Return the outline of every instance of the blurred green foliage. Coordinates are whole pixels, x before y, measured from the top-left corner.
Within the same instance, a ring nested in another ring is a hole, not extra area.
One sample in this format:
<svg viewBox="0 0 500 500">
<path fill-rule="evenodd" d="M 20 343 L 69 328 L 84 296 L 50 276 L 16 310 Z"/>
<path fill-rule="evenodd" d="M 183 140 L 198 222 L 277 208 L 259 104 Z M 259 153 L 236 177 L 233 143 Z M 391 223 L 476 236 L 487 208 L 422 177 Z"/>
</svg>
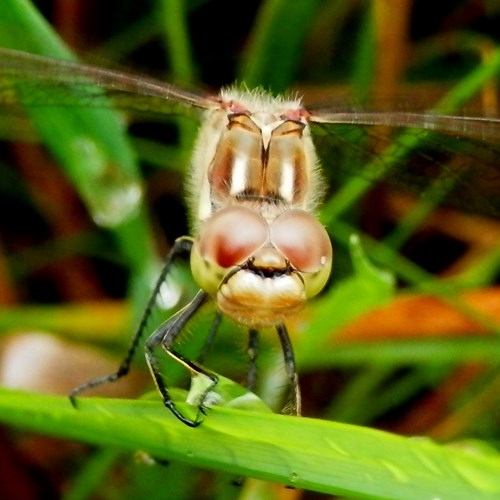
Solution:
<svg viewBox="0 0 500 500">
<path fill-rule="evenodd" d="M 457 291 L 496 284 L 500 272 L 500 245 L 491 244 L 478 258 L 459 260 L 466 250 L 442 228 L 430 228 L 423 223 L 436 208 L 426 200 L 404 217 L 388 216 L 380 186 L 351 174 L 359 165 L 358 149 L 364 148 L 365 135 L 338 133 L 349 149 L 332 148 L 327 138 L 318 137 L 326 177 L 330 186 L 319 215 L 330 230 L 335 246 L 335 270 L 330 288 L 290 327 L 300 368 L 306 415 L 405 433 L 422 434 L 448 441 L 472 437 L 494 446 L 499 444 L 498 353 L 500 344 L 494 319 L 466 304 Z M 235 4 L 229 1 L 173 0 L 86 2 L 38 2 L 3 0 L 0 6 L 0 46 L 56 57 L 69 57 L 69 46 L 92 62 L 140 68 L 180 85 L 214 90 L 235 81 L 280 92 L 299 88 L 313 100 L 342 107 L 348 86 L 350 99 L 368 104 L 376 92 L 394 84 L 381 63 L 393 48 L 380 42 L 382 35 L 402 29 L 399 79 L 415 86 L 396 94 L 410 109 L 434 108 L 447 87 L 446 112 L 455 112 L 489 84 L 498 70 L 497 2 L 478 2 L 481 8 L 470 10 L 468 1 L 416 2 L 406 20 L 395 5 L 384 14 L 382 2 L 279 0 Z M 144 304 L 161 259 L 174 238 L 188 232 L 181 189 L 197 124 L 178 116 L 132 115 L 102 107 L 40 107 L 29 108 L 30 119 L 6 107 L 1 117 L 0 135 L 4 140 L 0 165 L 2 259 L 9 271 L 0 294 L 5 296 L 0 325 L 3 333 L 40 327 L 60 336 L 101 345 L 119 360 Z M 166 468 L 131 464 L 130 456 L 104 450 L 72 457 L 78 464 L 51 484 L 52 491 L 66 491 L 67 498 L 166 498 L 166 492 L 175 491 L 175 498 L 271 498 L 280 494 L 268 484 L 249 481 L 242 489 L 231 486 L 232 475 L 210 474 L 203 469 L 222 468 L 215 458 L 188 459 L 202 470 L 175 459 Z M 336 340 L 341 328 L 372 309 L 410 292 L 424 292 L 441 298 L 477 321 L 492 335 L 420 337 L 397 339 L 381 336 L 350 343 Z M 224 320 L 208 364 L 236 381 L 245 375 L 244 330 Z M 389 498 L 388 493 L 365 485 L 353 473 L 348 486 L 325 489 L 343 463 L 325 461 L 321 470 L 325 481 L 312 484 L 302 476 L 297 485 L 321 491 L 344 492 L 351 498 Z M 282 380 L 282 364 L 271 334 L 262 339 L 260 395 L 271 405 L 277 397 L 276 380 Z M 487 477 L 464 466 L 460 471 L 478 498 L 494 498 L 499 488 L 494 472 Z M 417 468 L 407 467 L 405 482 L 394 472 L 390 498 L 405 498 L 408 480 L 431 492 L 440 475 L 422 484 Z M 203 343 L 213 310 L 194 320 L 182 349 L 193 356 Z M 131 320 L 122 306 L 108 336 L 99 338 L 112 316 L 99 310 L 99 302 L 113 297 L 131 304 Z M 103 443 L 106 432 L 93 429 L 91 419 L 113 410 L 103 405 L 81 417 L 89 427 L 79 437 L 86 442 Z M 53 161 L 70 181 L 59 198 L 30 172 L 44 172 L 43 178 L 53 179 Z M 52 404 L 60 405 L 61 413 L 46 421 L 45 431 L 55 435 L 53 420 L 63 429 L 70 421 L 61 398 L 39 411 L 51 413 Z M 181 302 L 188 300 L 194 288 L 187 269 L 181 267 L 172 280 L 181 291 Z M 93 301 L 92 314 L 103 319 L 94 323 L 88 313 L 78 314 L 68 304 Z M 182 382 L 183 369 L 168 362 L 164 372 L 173 385 Z M 401 163 L 388 141 L 375 157 Z M 460 498 L 464 491 L 462 477 L 449 487 L 449 498 Z M 423 146 L 412 132 L 406 132 L 406 152 Z M 286 474 L 266 475 L 265 463 L 257 476 L 293 483 Z M 141 420 L 130 423 L 130 436 L 141 432 Z M 143 402 L 130 402 L 129 412 L 143 412 Z M 383 438 L 372 443 L 372 451 L 385 452 Z M 180 459 L 166 441 L 164 457 Z M 282 449 L 288 463 L 294 464 L 292 449 Z M 313 444 L 322 443 L 319 419 Z M 479 374 L 467 379 L 467 372 L 480 365 Z M 493 156 L 498 152 L 492 143 L 484 150 Z M 498 457 L 492 456 L 492 470 L 498 469 Z M 59 199 L 75 204 L 57 208 Z M 123 446 L 134 449 L 123 432 Z M 280 422 L 269 418 L 267 431 Z M 32 417 L 43 431 L 44 419 Z M 198 435 L 201 447 L 212 443 Z M 465 208 L 476 200 L 461 200 Z M 232 430 L 230 409 L 227 430 Z M 241 473 L 253 474 L 247 465 Z M 378 485 L 387 478 L 381 472 Z"/>
</svg>

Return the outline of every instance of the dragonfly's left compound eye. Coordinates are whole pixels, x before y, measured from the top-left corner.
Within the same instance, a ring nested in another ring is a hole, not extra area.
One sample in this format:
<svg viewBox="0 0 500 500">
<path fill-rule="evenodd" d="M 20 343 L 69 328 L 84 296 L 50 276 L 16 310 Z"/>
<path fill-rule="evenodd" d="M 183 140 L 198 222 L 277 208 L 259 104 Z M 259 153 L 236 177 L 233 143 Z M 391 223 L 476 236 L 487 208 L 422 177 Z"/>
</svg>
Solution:
<svg viewBox="0 0 500 500">
<path fill-rule="evenodd" d="M 302 210 L 288 210 L 276 218 L 271 225 L 271 242 L 292 265 L 300 272 L 303 279 L 307 296 L 311 297 L 317 294 L 325 285 L 331 272 L 332 258 L 332 247 L 330 239 L 324 227 L 309 213 Z"/>
<path fill-rule="evenodd" d="M 191 266 L 195 279 L 202 288 L 211 294 L 215 292 L 224 276 L 230 268 L 242 264 L 269 241 L 269 226 L 261 215 L 254 211 L 242 206 L 222 209 L 217 212 L 205 222 L 195 243 L 191 255 Z"/>
</svg>

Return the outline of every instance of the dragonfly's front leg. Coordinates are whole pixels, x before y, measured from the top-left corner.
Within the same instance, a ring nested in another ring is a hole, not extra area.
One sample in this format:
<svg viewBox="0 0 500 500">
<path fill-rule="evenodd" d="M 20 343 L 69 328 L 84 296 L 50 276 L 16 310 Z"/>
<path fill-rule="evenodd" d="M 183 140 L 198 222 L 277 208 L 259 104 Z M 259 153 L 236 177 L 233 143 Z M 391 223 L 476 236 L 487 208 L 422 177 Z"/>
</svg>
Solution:
<svg viewBox="0 0 500 500">
<path fill-rule="evenodd" d="M 146 360 L 156 385 L 162 397 L 164 405 L 182 422 L 191 427 L 195 427 L 200 424 L 199 413 L 205 413 L 203 405 L 205 399 L 208 394 L 218 382 L 218 378 L 184 357 L 172 349 L 173 344 L 189 320 L 210 297 L 205 291 L 200 290 L 192 301 L 184 308 L 157 329 L 146 342 L 145 349 Z M 167 353 L 187 367 L 193 376 L 197 376 L 203 374 L 211 379 L 211 383 L 200 397 L 198 408 L 198 414 L 194 420 L 185 417 L 176 407 L 170 396 L 168 389 L 160 372 L 156 356 L 153 349 L 160 345 L 164 348 Z"/>
<path fill-rule="evenodd" d="M 69 395 L 71 403 L 76 407 L 76 397 L 81 393 L 89 389 L 97 387 L 104 384 L 114 382 L 125 376 L 129 373 L 132 361 L 139 346 L 154 307 L 158 299 L 161 288 L 165 282 L 174 262 L 181 256 L 189 255 L 193 244 L 192 238 L 186 237 L 180 237 L 176 241 L 168 254 L 163 267 L 144 311 L 138 327 L 133 337 L 127 353 L 116 372 L 94 379 L 74 388 Z"/>
</svg>

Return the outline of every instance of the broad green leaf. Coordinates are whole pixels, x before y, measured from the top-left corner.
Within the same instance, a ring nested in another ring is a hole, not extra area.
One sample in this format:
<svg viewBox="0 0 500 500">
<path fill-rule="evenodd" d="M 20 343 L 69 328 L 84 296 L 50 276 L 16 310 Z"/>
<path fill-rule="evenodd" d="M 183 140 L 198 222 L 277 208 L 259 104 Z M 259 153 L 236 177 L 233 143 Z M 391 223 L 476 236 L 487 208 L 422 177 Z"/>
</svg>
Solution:
<svg viewBox="0 0 500 500">
<path fill-rule="evenodd" d="M 18 392 L 2 389 L 0 393 L 0 420 L 4 423 L 37 432 L 98 445 L 115 447 L 132 451 L 141 450 L 155 457 L 183 462 L 206 468 L 283 483 L 291 486 L 356 498 L 416 500 L 429 499 L 452 500 L 492 500 L 500 498 L 500 456 L 489 451 L 484 454 L 478 451 L 440 445 L 423 438 L 406 438 L 367 428 L 318 420 L 244 411 L 232 408 L 212 407 L 200 427 L 192 429 L 179 422 L 157 401 L 140 401 L 80 398 L 78 409 L 73 408 L 67 398 Z M 180 402 L 177 406 L 183 411 L 193 411 Z"/>
</svg>

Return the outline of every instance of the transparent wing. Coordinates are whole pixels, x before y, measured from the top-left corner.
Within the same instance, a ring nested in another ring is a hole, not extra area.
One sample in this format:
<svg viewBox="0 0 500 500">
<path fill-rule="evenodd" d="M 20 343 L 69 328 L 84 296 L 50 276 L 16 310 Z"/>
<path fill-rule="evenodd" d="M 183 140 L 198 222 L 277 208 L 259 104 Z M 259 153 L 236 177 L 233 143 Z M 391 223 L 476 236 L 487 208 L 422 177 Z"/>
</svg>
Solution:
<svg viewBox="0 0 500 500">
<path fill-rule="evenodd" d="M 497 140 L 500 136 L 500 119 L 491 117 L 450 115 L 428 112 L 392 111 L 372 111 L 352 110 L 340 111 L 330 112 L 316 112 L 311 118 L 311 122 L 326 125 L 337 125 L 341 124 L 414 128 L 420 128 L 431 131 L 437 131 L 467 137 L 474 137 L 484 140 Z"/>
<path fill-rule="evenodd" d="M 113 106 L 141 112 L 169 114 L 185 113 L 194 108 L 206 108 L 211 102 L 202 96 L 155 79 L 124 72 L 96 67 L 70 61 L 48 58 L 14 50 L 0 48 L 0 106 L 10 106 L 18 104 L 29 106 L 69 106 L 92 107 Z"/>
<path fill-rule="evenodd" d="M 466 211 L 500 218 L 500 120 L 495 118 L 445 115 L 440 114 L 386 111 L 382 112 L 335 111 L 315 114 L 311 119 L 311 127 L 326 171 L 336 170 L 341 174 L 360 176 L 371 181 L 382 181 L 431 200 Z"/>
</svg>

